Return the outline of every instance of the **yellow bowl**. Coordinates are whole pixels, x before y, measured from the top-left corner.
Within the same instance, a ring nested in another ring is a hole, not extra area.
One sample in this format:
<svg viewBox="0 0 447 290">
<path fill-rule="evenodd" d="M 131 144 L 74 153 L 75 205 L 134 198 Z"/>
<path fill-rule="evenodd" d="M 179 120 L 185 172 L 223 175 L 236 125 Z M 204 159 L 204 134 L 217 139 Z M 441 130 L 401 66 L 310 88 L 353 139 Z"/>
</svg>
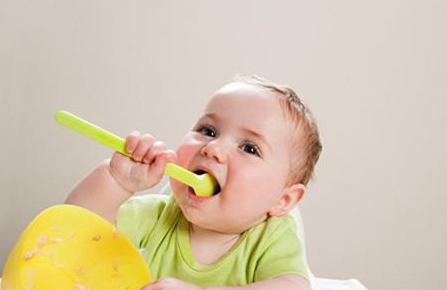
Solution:
<svg viewBox="0 0 447 290">
<path fill-rule="evenodd" d="M 1 285 L 1 290 L 100 290 L 104 289 L 113 290 L 139 290 L 145 285 L 150 283 L 150 276 L 148 268 L 140 254 L 125 236 L 118 232 L 112 224 L 92 212 L 80 207 L 69 205 L 59 205 L 47 209 L 35 218 L 24 231 L 9 256 L 5 265 Z"/>
</svg>

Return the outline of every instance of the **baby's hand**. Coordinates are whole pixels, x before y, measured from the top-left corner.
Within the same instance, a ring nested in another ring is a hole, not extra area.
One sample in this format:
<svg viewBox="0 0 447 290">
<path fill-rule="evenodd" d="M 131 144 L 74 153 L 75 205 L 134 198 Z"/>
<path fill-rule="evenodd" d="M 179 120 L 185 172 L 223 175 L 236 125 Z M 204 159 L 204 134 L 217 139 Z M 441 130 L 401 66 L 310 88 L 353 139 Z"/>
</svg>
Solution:
<svg viewBox="0 0 447 290">
<path fill-rule="evenodd" d="M 199 286 L 191 284 L 172 278 L 163 278 L 165 279 L 160 279 L 142 288 L 141 290 L 203 290 Z"/>
<path fill-rule="evenodd" d="M 132 154 L 132 158 L 127 157 L 119 153 L 115 152 L 111 159 L 109 164 L 111 174 L 123 188 L 132 194 L 152 187 L 159 183 L 163 176 L 165 169 L 167 163 L 175 161 L 176 155 L 175 151 L 165 149 L 165 144 L 160 141 L 155 141 L 153 137 L 149 134 L 142 134 L 135 131 L 126 136 L 126 151 Z"/>
</svg>

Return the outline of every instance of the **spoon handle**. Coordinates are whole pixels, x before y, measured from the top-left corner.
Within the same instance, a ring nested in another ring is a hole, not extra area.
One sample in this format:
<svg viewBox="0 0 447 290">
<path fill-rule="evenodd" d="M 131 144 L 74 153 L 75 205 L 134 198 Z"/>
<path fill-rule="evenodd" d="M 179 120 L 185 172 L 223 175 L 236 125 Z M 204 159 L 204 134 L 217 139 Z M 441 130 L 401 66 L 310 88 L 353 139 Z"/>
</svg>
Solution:
<svg viewBox="0 0 447 290">
<path fill-rule="evenodd" d="M 91 123 L 68 112 L 63 110 L 55 113 L 55 118 L 56 122 L 80 134 L 85 136 L 106 146 L 126 156 L 131 157 L 131 154 L 126 151 L 125 146 L 125 140 L 116 135 L 101 128 Z"/>
<path fill-rule="evenodd" d="M 175 179 L 191 187 L 195 188 L 197 184 L 197 175 L 194 173 L 184 168 L 173 163 L 168 163 L 166 167 L 165 174 L 166 175 Z"/>
</svg>

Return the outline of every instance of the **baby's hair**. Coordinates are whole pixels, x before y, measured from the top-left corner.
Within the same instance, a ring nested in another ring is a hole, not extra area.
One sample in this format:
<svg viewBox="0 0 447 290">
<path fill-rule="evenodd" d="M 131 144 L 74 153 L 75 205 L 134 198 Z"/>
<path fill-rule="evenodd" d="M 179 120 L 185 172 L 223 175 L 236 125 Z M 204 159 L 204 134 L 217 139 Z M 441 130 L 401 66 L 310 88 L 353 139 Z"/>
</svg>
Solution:
<svg viewBox="0 0 447 290">
<path fill-rule="evenodd" d="M 318 127 L 314 118 L 310 110 L 297 95 L 292 88 L 282 85 L 276 84 L 258 76 L 254 75 L 236 75 L 233 81 L 259 86 L 270 90 L 279 93 L 279 100 L 281 105 L 285 110 L 286 115 L 290 118 L 294 127 L 294 131 L 292 137 L 291 160 L 291 165 L 289 178 L 287 185 L 297 183 L 301 183 L 307 185 L 314 175 L 314 169 L 322 150 L 322 145 L 320 140 Z"/>
</svg>

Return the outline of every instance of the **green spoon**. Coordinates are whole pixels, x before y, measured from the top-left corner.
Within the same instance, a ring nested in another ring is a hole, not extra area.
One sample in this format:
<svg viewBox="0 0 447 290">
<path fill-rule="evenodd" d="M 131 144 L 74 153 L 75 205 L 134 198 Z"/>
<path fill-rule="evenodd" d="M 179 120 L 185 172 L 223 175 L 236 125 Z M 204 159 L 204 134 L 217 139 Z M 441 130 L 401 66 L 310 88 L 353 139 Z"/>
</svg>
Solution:
<svg viewBox="0 0 447 290">
<path fill-rule="evenodd" d="M 55 118 L 56 122 L 72 130 L 104 145 L 128 157 L 132 155 L 126 151 L 125 140 L 116 135 L 101 128 L 66 111 L 62 111 L 55 112 Z M 166 167 L 165 174 L 193 188 L 196 195 L 206 197 L 213 195 L 214 192 L 218 186 L 214 177 L 207 173 L 205 174 L 199 175 L 185 169 L 173 163 L 168 163 Z"/>
</svg>

